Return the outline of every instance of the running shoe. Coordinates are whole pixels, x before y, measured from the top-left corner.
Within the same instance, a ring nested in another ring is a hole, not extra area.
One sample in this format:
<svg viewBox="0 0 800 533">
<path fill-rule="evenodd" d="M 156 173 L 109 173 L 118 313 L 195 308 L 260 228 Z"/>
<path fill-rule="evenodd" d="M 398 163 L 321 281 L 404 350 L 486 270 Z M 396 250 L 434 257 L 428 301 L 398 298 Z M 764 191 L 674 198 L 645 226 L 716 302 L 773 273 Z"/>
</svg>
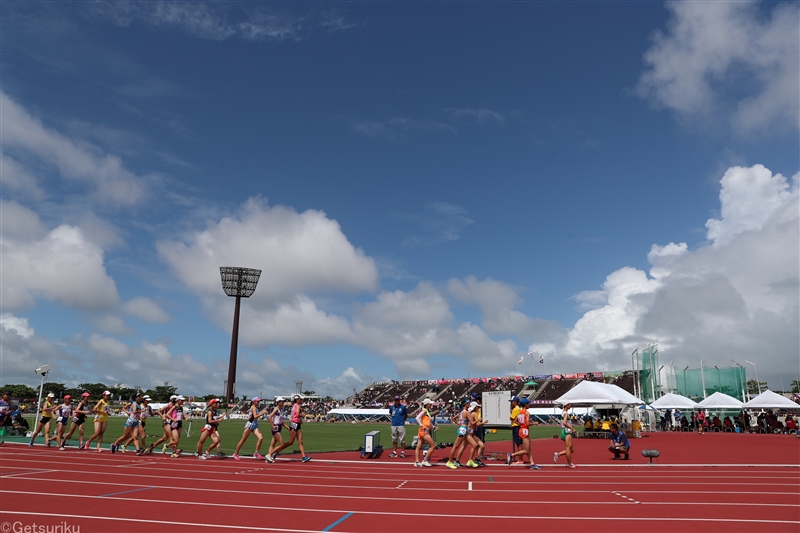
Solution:
<svg viewBox="0 0 800 533">
<path fill-rule="evenodd" d="M 178 449 L 175 453 L 180 456 L 183 452 L 183 450 L 182 449 Z"/>
<path fill-rule="evenodd" d="M 474 462 L 480 467 L 485 467 L 486 465 L 479 459 L 475 459 Z"/>
<path fill-rule="evenodd" d="M 120 453 L 126 453 L 126 445 L 123 445 L 119 447 L 118 450 L 122 452 Z"/>
<path fill-rule="evenodd" d="M 140 456 L 144 454 L 145 450 L 145 448 L 139 448 L 141 449 L 137 449 L 136 454 L 138 456 Z"/>
<path fill-rule="evenodd" d="M 419 462 L 415 462 L 414 465 L 414 467 L 420 467 L 423 465 Z"/>
<path fill-rule="evenodd" d="M 512 461 L 512 457 L 510 453 L 507 454 L 506 463 L 507 465 L 511 465 Z"/>
<path fill-rule="evenodd" d="M 82 443 L 80 444 L 79 445 L 78 450 L 83 450 L 85 449 L 85 445 L 86 444 Z"/>
<path fill-rule="evenodd" d="M 117 449 L 117 448 L 116 444 L 112 443 L 110 446 L 111 453 L 114 454 L 116 453 Z"/>
<path fill-rule="evenodd" d="M 403 450 L 400 455 L 401 458 L 405 458 L 405 454 Z"/>
<path fill-rule="evenodd" d="M 393 458 L 398 457 L 398 454 L 395 452 L 393 452 L 389 454 L 388 457 Z"/>
<path fill-rule="evenodd" d="M 542 470 L 542 466 L 537 464 L 533 464 L 528 467 L 532 470 Z"/>
<path fill-rule="evenodd" d="M 264 459 L 264 456 L 261 454 L 257 452 L 253 454 L 253 457 L 257 459 Z"/>
<path fill-rule="evenodd" d="M 224 458 L 228 456 L 223 452 L 218 452 L 216 455 L 216 457 L 220 458 Z"/>
<path fill-rule="evenodd" d="M 176 458 L 180 457 L 180 454 L 176 453 L 173 453 L 169 456 L 172 458 Z"/>
<path fill-rule="evenodd" d="M 103 451 L 103 449 L 101 448 L 97 448 L 96 451 L 98 453 L 102 453 Z"/>
<path fill-rule="evenodd" d="M 576 465 L 572 464 L 568 464 L 567 466 L 568 468 L 572 468 L 572 469 L 576 468 Z"/>
<path fill-rule="evenodd" d="M 305 463 L 310 461 L 312 458 L 313 457 L 306 455 L 308 456 L 304 456 L 301 460 L 301 462 Z"/>
<path fill-rule="evenodd" d="M 476 468 L 478 468 L 478 466 L 473 460 L 469 460 L 466 464 L 466 466 Z"/>
<path fill-rule="evenodd" d="M 155 444 L 153 443 L 152 443 L 149 448 L 148 454 L 152 454 L 154 449 Z"/>
<path fill-rule="evenodd" d="M 524 464 L 524 461 L 520 460 L 518 460 L 513 463 L 513 464 L 522 465 Z"/>
<path fill-rule="evenodd" d="M 241 459 L 239 455 L 236 453 L 234 453 L 232 457 L 236 460 L 239 461 Z"/>
<path fill-rule="evenodd" d="M 195 457 L 200 460 L 206 460 L 207 458 L 208 457 L 204 455 L 199 453 L 195 452 Z"/>
<path fill-rule="evenodd" d="M 274 457 L 270 454 L 269 454 L 265 456 L 265 458 L 266 462 L 270 463 L 274 463 L 275 461 Z"/>
<path fill-rule="evenodd" d="M 421 463 L 420 462 L 420 466 L 425 467 L 432 467 L 433 465 L 426 460 Z"/>
<path fill-rule="evenodd" d="M 167 452 L 168 445 L 166 444 L 165 443 L 162 447 L 162 454 L 166 454 Z"/>
<path fill-rule="evenodd" d="M 453 460 L 454 464 L 459 468 L 461 468 L 465 466 L 458 461 L 459 460 Z"/>
<path fill-rule="evenodd" d="M 558 462 L 559 454 L 558 452 L 554 452 L 553 458 L 553 462 L 556 463 Z"/>
<path fill-rule="evenodd" d="M 63 446 L 62 446 L 60 447 L 59 448 L 60 451 L 64 451 L 67 449 Z"/>
<path fill-rule="evenodd" d="M 31 447 L 31 449 L 34 445 L 33 440 L 29 442 L 29 447 Z"/>
<path fill-rule="evenodd" d="M 451 469 L 457 469 L 458 467 L 451 461 L 447 461 L 446 466 Z"/>
<path fill-rule="evenodd" d="M 51 447 L 51 442 L 50 440 L 46 440 L 46 446 L 47 448 Z"/>
</svg>

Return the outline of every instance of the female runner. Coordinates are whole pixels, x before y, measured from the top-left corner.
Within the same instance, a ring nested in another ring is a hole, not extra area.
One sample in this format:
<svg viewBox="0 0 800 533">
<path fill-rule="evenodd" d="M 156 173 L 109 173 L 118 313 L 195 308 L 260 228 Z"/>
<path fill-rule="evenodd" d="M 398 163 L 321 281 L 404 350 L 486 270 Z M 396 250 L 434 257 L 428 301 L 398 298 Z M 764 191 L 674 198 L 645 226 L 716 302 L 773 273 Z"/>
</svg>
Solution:
<svg viewBox="0 0 800 533">
<path fill-rule="evenodd" d="M 266 413 L 266 409 L 259 411 L 260 397 L 256 397 L 251 400 L 251 405 L 249 409 L 249 416 L 242 437 L 239 442 L 233 455 L 234 460 L 240 460 L 239 452 L 251 433 L 255 434 L 258 439 L 253 457 L 260 459 L 265 458 L 260 453 L 260 449 L 263 442 L 263 437 L 258 426 L 258 419 L 262 417 Z"/>
<path fill-rule="evenodd" d="M 89 406 L 89 392 L 85 392 L 81 395 L 81 399 L 75 409 L 69 433 L 65 436 L 65 441 L 69 441 L 76 429 L 79 429 L 79 445 L 78 449 L 81 450 L 84 448 L 84 432 L 86 416 L 91 413 Z"/>
<path fill-rule="evenodd" d="M 141 441 L 141 447 L 137 449 L 137 454 L 141 455 L 147 449 L 146 444 L 146 419 L 153 416 L 154 414 L 149 404 L 152 400 L 149 395 L 142 396 L 141 410 L 139 424 L 132 433 L 129 439 L 122 444 L 121 449 L 124 454 L 125 447 L 133 443 L 135 441 Z M 149 451 L 152 452 L 152 445 Z M 138 452 L 143 449 L 142 453 Z"/>
<path fill-rule="evenodd" d="M 221 458 L 226 456 L 221 450 L 221 442 L 218 428 L 220 421 L 224 419 L 225 415 L 217 415 L 217 409 L 220 403 L 220 399 L 212 399 L 209 403 L 209 407 L 206 413 L 206 422 L 201 433 L 197 446 L 195 456 L 199 459 L 207 459 L 210 455 L 212 449 L 217 448 L 218 450 L 217 456 Z M 211 446 L 203 454 L 202 450 L 203 444 L 210 435 L 213 442 Z"/>
<path fill-rule="evenodd" d="M 541 466 L 535 463 L 532 456 L 529 430 L 530 422 L 530 415 L 526 406 L 531 402 L 526 397 L 520 400 L 519 405 L 522 407 L 517 415 L 516 420 L 519 426 L 519 437 L 522 441 L 521 449 L 512 454 L 508 454 L 506 464 L 510 465 L 513 457 L 528 456 L 530 465 L 529 468 L 533 470 L 542 470 Z"/>
<path fill-rule="evenodd" d="M 431 467 L 432 465 L 429 461 L 435 449 L 435 443 L 431 435 L 431 427 L 432 427 L 430 414 L 427 408 L 433 401 L 426 397 L 422 402 L 423 406 L 416 418 L 419 427 L 417 445 L 415 451 L 415 467 Z M 429 447 L 427 454 L 423 454 L 422 462 L 420 459 L 420 453 L 423 443 L 427 443 Z"/>
<path fill-rule="evenodd" d="M 291 411 L 291 421 L 289 426 L 290 432 L 290 440 L 274 450 L 272 457 L 284 449 L 292 445 L 297 439 L 300 452 L 302 457 L 301 462 L 307 462 L 311 460 L 311 456 L 306 455 L 304 445 L 302 433 L 302 423 L 303 419 L 302 410 L 302 397 L 296 394 L 293 398 L 293 403 Z"/>
<path fill-rule="evenodd" d="M 172 420 L 166 415 L 174 406 L 177 400 L 178 395 L 172 395 L 170 398 L 170 402 L 161 407 L 157 412 L 157 415 L 162 419 L 163 435 L 155 443 L 151 444 L 148 453 L 152 454 L 155 447 L 163 443 L 162 454 L 167 453 L 167 448 L 172 436 L 171 426 Z"/>
<path fill-rule="evenodd" d="M 276 449 L 282 449 L 283 444 L 282 431 L 286 426 L 283 420 L 282 410 L 286 399 L 277 396 L 275 407 L 269 416 L 272 426 L 271 432 L 272 434 L 272 438 L 267 456 L 266 457 L 266 461 L 270 463 L 274 463 L 277 454 Z"/>
<path fill-rule="evenodd" d="M 46 447 L 50 447 L 50 423 L 55 407 L 53 400 L 56 396 L 52 392 L 48 394 L 44 403 L 40 408 L 41 416 L 36 429 L 32 436 L 29 446 L 33 448 L 34 440 L 44 428 L 45 443 Z"/>
<path fill-rule="evenodd" d="M 137 392 L 134 399 L 131 403 L 128 412 L 129 416 L 125 424 L 123 435 L 116 440 L 110 447 L 112 454 L 116 452 L 119 447 L 134 436 L 137 444 L 137 455 L 141 455 L 144 451 L 138 437 L 138 428 L 140 424 L 141 414 L 143 410 L 141 403 L 142 399 L 142 392 Z"/>
<path fill-rule="evenodd" d="M 64 437 L 66 429 L 73 412 L 73 408 L 70 395 L 65 395 L 63 399 L 63 403 L 52 411 L 56 417 L 57 426 L 56 431 L 56 440 L 60 451 L 64 451 L 66 440 Z"/>
<path fill-rule="evenodd" d="M 452 447 L 449 458 L 446 464 L 447 468 L 455 469 L 462 465 L 454 458 L 461 453 L 461 447 L 468 445 L 475 449 L 478 445 L 477 440 L 473 434 L 473 430 L 470 426 L 470 414 L 468 410 L 469 401 L 465 403 L 458 416 L 453 418 L 454 422 L 458 423 L 457 438 Z M 473 465 L 468 463 L 469 467 Z"/>
<path fill-rule="evenodd" d="M 107 390 L 104 391 L 101 399 L 95 405 L 91 411 L 95 413 L 94 420 L 94 433 L 86 443 L 85 448 L 87 451 L 90 445 L 93 440 L 97 439 L 97 452 L 102 452 L 101 444 L 102 446 L 103 437 L 107 427 L 109 408 L 110 410 L 109 401 L 112 393 Z"/>
<path fill-rule="evenodd" d="M 179 457 L 183 451 L 178 448 L 181 436 L 182 423 L 184 416 L 183 406 L 185 398 L 179 395 L 176 399 L 175 404 L 168 410 L 167 415 L 171 421 L 171 438 L 169 446 L 174 450 L 170 457 L 175 458 Z"/>
<path fill-rule="evenodd" d="M 562 455 L 566 455 L 567 465 L 568 468 L 576 468 L 572 461 L 572 454 L 574 453 L 573 440 L 574 429 L 569 419 L 569 411 L 571 408 L 571 404 L 566 404 L 563 408 L 563 419 L 562 419 L 560 436 L 561 440 L 565 442 L 565 449 L 560 452 L 555 452 L 553 458 L 554 463 L 558 463 L 558 458 Z"/>
</svg>

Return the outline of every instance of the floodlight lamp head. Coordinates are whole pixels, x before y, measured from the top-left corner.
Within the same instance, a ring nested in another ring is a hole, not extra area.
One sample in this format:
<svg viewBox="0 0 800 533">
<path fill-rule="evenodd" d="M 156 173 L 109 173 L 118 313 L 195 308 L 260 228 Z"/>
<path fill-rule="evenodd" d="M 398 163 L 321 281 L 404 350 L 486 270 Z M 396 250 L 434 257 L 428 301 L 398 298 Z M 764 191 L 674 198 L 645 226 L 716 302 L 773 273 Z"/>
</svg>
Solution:
<svg viewBox="0 0 800 533">
<path fill-rule="evenodd" d="M 684 371 L 689 369 L 689 365 L 687 365 L 684 369 Z"/>
<path fill-rule="evenodd" d="M 226 295 L 248 298 L 254 293 L 262 271 L 257 269 L 244 268 L 240 267 L 220 267 L 220 272 L 223 289 Z"/>
<path fill-rule="evenodd" d="M 46 374 L 50 369 L 51 368 L 49 364 L 38 367 L 38 368 L 35 369 L 35 373 L 41 375 Z"/>
<path fill-rule="evenodd" d="M 748 364 L 756 366 L 755 365 L 755 364 L 747 360 L 745 360 L 745 363 Z"/>
</svg>

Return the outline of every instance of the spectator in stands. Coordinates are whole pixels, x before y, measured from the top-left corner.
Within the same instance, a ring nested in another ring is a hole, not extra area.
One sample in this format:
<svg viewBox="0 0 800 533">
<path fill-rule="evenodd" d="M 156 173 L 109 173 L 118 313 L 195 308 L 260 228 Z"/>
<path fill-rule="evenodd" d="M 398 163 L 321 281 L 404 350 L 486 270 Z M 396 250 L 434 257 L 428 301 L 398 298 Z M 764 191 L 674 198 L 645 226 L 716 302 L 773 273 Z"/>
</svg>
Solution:
<svg viewBox="0 0 800 533">
<path fill-rule="evenodd" d="M 796 421 L 792 415 L 793 414 L 787 414 L 785 421 L 786 427 L 787 432 L 796 431 L 797 429 L 797 425 Z"/>
<path fill-rule="evenodd" d="M 591 418 L 587 418 L 585 423 L 584 426 L 584 433 L 590 433 L 594 431 L 594 426 L 593 422 Z"/>
<path fill-rule="evenodd" d="M 389 405 L 389 411 L 391 418 L 391 433 L 393 449 L 389 457 L 397 457 L 398 442 L 400 445 L 400 457 L 405 457 L 404 453 L 406 441 L 406 431 L 405 424 L 408 417 L 408 408 L 400 403 L 400 396 L 395 395 L 393 400 L 393 404 Z"/>
<path fill-rule="evenodd" d="M 685 415 L 681 416 L 680 425 L 682 431 L 688 431 L 689 429 L 689 423 Z"/>
<path fill-rule="evenodd" d="M 620 431 L 618 424 L 615 423 L 610 425 L 610 443 L 608 448 L 614 455 L 613 460 L 619 460 L 623 454 L 624 456 L 623 460 L 629 460 L 629 453 L 631 446 L 629 441 L 624 432 Z"/>
<path fill-rule="evenodd" d="M 696 429 L 697 427 L 697 416 L 695 412 L 693 411 L 691 414 L 691 427 L 692 429 Z"/>
<path fill-rule="evenodd" d="M 733 422 L 732 421 L 729 416 L 725 416 L 724 418 L 724 422 L 723 424 L 726 431 L 728 431 L 732 432 L 734 428 Z"/>
<path fill-rule="evenodd" d="M 599 418 L 595 418 L 597 419 L 594 419 L 594 424 L 593 424 L 595 433 L 596 432 L 598 432 L 602 430 L 602 424 Z"/>
</svg>

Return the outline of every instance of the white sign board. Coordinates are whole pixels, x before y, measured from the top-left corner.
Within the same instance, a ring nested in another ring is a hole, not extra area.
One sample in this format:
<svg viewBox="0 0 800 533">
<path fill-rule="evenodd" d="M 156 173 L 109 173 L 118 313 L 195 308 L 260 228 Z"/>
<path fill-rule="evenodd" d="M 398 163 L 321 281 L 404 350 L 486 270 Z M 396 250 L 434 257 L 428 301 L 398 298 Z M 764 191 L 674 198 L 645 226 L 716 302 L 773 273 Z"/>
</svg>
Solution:
<svg viewBox="0 0 800 533">
<path fill-rule="evenodd" d="M 482 403 L 481 410 L 483 419 L 487 420 L 486 425 L 510 427 L 510 407 L 511 391 L 495 391 L 491 392 L 482 392 Z"/>
</svg>

